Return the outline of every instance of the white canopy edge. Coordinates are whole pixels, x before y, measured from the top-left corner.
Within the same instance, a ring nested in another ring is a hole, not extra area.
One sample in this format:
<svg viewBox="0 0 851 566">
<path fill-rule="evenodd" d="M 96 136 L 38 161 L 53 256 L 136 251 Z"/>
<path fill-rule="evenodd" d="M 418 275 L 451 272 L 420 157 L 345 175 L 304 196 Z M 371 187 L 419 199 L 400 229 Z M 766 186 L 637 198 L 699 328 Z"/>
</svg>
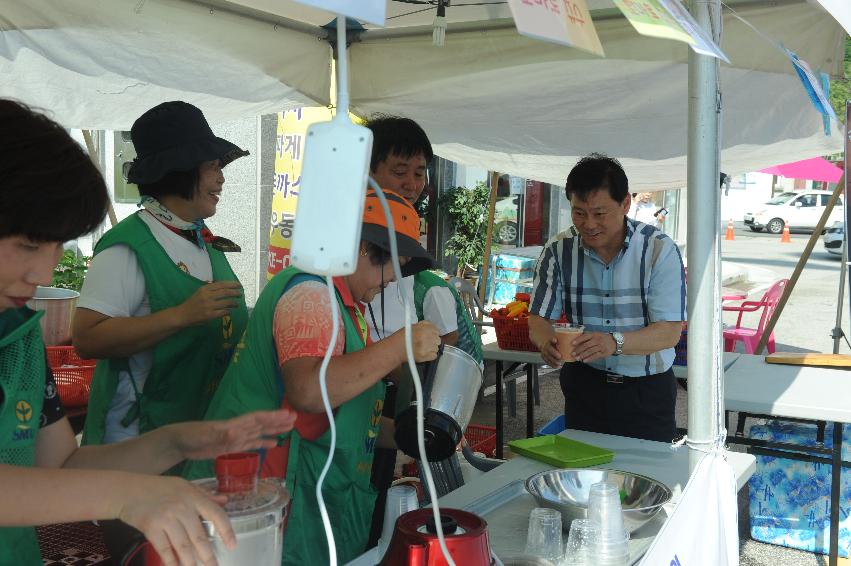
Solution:
<svg viewBox="0 0 851 566">
<path fill-rule="evenodd" d="M 129 128 L 135 118 L 162 101 L 181 99 L 199 106 L 212 123 L 269 113 L 328 100 L 330 47 L 311 34 L 277 28 L 271 23 L 193 3 L 162 0 L 106 0 L 97 2 L 78 0 L 17 2 L 13 0 L 0 2 L 0 96 L 15 98 L 49 111 L 56 120 L 68 127 L 120 130 Z"/>
<path fill-rule="evenodd" d="M 621 159 L 636 189 L 656 190 L 686 186 L 688 49 L 684 44 L 639 36 L 625 19 L 606 19 L 596 24 L 608 57 L 602 60 L 573 50 L 521 37 L 511 29 L 450 34 L 443 49 L 430 46 L 430 38 L 413 36 L 371 41 L 368 35 L 352 49 L 353 84 L 352 95 L 356 109 L 365 116 L 378 111 L 409 116 L 422 124 L 442 158 L 561 185 L 578 157 L 597 150 Z M 722 65 L 722 170 L 731 174 L 755 170 L 777 163 L 840 151 L 843 137 L 834 123 L 830 137 L 824 134 L 821 116 L 813 107 L 787 59 L 777 48 L 727 13 L 722 46 L 733 62 L 733 66 Z M 764 33 L 781 41 L 815 66 L 833 68 L 844 43 L 844 31 L 828 13 L 803 3 L 768 8 L 758 7 L 737 11 Z"/>
<path fill-rule="evenodd" d="M 352 109 L 363 116 L 378 112 L 407 115 L 423 124 L 439 155 L 455 161 L 560 184 L 577 158 L 595 150 L 621 158 L 635 187 L 649 190 L 684 186 L 686 175 L 687 85 L 687 47 L 681 43 L 639 36 L 623 17 L 604 17 L 595 23 L 608 56 L 604 60 L 564 47 L 522 37 L 503 19 L 505 5 L 479 7 L 482 30 L 449 32 L 445 48 L 431 45 L 431 36 L 410 28 L 401 36 L 387 36 L 393 29 L 369 31 L 351 45 Z M 17 98 L 48 111 L 67 127 L 121 130 L 150 107 L 166 100 L 181 99 L 200 106 L 212 123 L 279 111 L 298 106 L 328 103 L 330 48 L 315 24 L 326 15 L 304 16 L 305 6 L 292 2 L 280 2 L 277 16 L 262 11 L 267 0 L 243 0 L 236 13 L 232 2 L 205 3 L 185 0 L 0 0 L 0 96 Z M 789 63 L 778 48 L 726 12 L 722 46 L 734 64 L 722 67 L 722 170 L 733 173 L 838 151 L 842 147 L 839 132 L 824 136 L 820 117 L 810 104 Z M 783 43 L 815 67 L 837 75 L 841 67 L 845 32 L 821 6 L 789 1 L 770 6 L 759 4 L 739 6 L 735 9 L 765 35 Z M 594 0 L 592 7 L 611 1 Z"/>
<path fill-rule="evenodd" d="M 846 0 L 815 0 L 829 12 L 834 17 L 836 21 L 840 23 L 847 33 L 851 36 L 851 4 Z"/>
</svg>

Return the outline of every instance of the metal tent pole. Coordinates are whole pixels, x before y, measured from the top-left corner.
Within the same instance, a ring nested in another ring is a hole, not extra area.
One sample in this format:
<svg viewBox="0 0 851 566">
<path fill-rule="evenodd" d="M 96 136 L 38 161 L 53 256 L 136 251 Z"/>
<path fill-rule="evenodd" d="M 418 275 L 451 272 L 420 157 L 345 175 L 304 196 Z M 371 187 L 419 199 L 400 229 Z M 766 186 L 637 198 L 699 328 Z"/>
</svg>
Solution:
<svg viewBox="0 0 851 566">
<path fill-rule="evenodd" d="M 838 354 L 841 341 L 844 335 L 842 328 L 842 315 L 845 290 L 845 281 L 847 270 L 847 265 L 848 257 L 846 241 L 844 236 L 842 246 L 842 261 L 840 273 L 839 290 L 838 289 L 836 320 L 835 326 L 831 333 L 833 340 L 833 354 Z"/>
<path fill-rule="evenodd" d="M 719 415 L 723 414 L 723 395 L 720 291 L 721 281 L 719 227 L 720 223 L 719 154 L 719 117 L 721 109 L 721 99 L 717 59 L 689 50 L 688 113 L 688 200 L 687 253 L 689 273 L 688 296 L 689 329 L 688 334 L 688 437 L 697 443 L 710 442 L 717 437 L 721 427 Z M 690 0 L 690 10 L 698 24 L 709 31 L 715 41 L 720 42 L 720 0 Z M 689 453 L 690 469 L 694 469 L 704 453 L 691 449 Z"/>
</svg>

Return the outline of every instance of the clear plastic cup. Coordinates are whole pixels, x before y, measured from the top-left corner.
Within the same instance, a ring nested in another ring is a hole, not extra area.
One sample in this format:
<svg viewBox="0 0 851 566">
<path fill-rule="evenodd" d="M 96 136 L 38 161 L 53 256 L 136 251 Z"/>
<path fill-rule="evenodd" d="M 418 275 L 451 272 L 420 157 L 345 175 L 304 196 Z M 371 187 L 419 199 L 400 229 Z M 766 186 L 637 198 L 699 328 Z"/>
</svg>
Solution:
<svg viewBox="0 0 851 566">
<path fill-rule="evenodd" d="M 563 560 L 560 566 L 591 566 L 595 563 L 593 554 L 599 533 L 599 528 L 597 524 L 588 519 L 575 519 L 571 523 Z"/>
<path fill-rule="evenodd" d="M 559 562 L 563 556 L 562 533 L 562 517 L 559 511 L 547 508 L 535 508 L 531 511 L 530 516 L 525 553 L 530 555 L 542 557 L 555 563 Z"/>
<path fill-rule="evenodd" d="M 563 361 L 568 362 L 576 362 L 572 354 L 573 348 L 572 344 L 575 339 L 584 332 L 584 325 L 568 323 L 554 323 L 553 327 L 558 343 L 558 349 Z"/>
<path fill-rule="evenodd" d="M 619 566 L 627 562 L 629 555 L 629 533 L 624 529 L 624 525 L 619 491 L 616 485 L 605 482 L 601 482 L 592 485 L 589 492 L 588 519 L 597 525 L 598 531 L 594 548 L 595 564 L 602 566 Z"/>
<path fill-rule="evenodd" d="M 391 540 L 397 519 L 403 514 L 409 511 L 415 510 L 419 508 L 417 497 L 416 489 L 409 485 L 398 485 L 390 488 L 387 493 L 385 506 L 383 527 L 381 536 L 377 544 L 379 551 L 379 556 L 383 556 L 387 549 Z"/>
</svg>

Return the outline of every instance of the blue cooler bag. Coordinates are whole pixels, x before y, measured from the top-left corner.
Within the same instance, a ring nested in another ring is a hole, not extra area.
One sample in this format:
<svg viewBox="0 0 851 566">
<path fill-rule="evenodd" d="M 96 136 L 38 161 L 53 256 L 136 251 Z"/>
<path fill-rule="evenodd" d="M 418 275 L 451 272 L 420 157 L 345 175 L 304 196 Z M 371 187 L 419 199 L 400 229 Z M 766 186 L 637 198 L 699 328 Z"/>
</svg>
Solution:
<svg viewBox="0 0 851 566">
<path fill-rule="evenodd" d="M 749 489 L 751 538 L 759 541 L 826 555 L 829 550 L 831 465 L 756 455 L 756 473 L 749 480 Z M 751 426 L 750 438 L 809 446 L 816 446 L 816 424 L 770 421 L 766 424 Z M 848 558 L 851 545 L 851 470 L 843 469 L 841 475 L 839 550 L 839 556 Z M 848 461 L 851 454 L 851 425 L 843 429 L 842 459 Z M 832 424 L 827 424 L 824 442 L 825 448 L 832 448 Z"/>
</svg>

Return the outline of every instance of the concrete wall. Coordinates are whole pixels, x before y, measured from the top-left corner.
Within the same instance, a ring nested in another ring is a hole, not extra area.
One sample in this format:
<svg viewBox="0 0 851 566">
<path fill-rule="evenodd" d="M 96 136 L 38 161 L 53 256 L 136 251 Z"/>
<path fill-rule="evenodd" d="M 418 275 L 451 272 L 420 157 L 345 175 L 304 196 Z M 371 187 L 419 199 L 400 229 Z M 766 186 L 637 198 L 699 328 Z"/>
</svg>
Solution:
<svg viewBox="0 0 851 566">
<path fill-rule="evenodd" d="M 224 171 L 226 181 L 216 215 L 206 222 L 214 234 L 225 236 L 241 246 L 242 252 L 228 254 L 228 260 L 243 285 L 248 306 L 253 306 L 266 281 L 272 190 L 274 179 L 274 158 L 277 117 L 270 115 L 211 125 L 217 135 L 249 150 L 251 154 L 228 165 Z"/>
</svg>

